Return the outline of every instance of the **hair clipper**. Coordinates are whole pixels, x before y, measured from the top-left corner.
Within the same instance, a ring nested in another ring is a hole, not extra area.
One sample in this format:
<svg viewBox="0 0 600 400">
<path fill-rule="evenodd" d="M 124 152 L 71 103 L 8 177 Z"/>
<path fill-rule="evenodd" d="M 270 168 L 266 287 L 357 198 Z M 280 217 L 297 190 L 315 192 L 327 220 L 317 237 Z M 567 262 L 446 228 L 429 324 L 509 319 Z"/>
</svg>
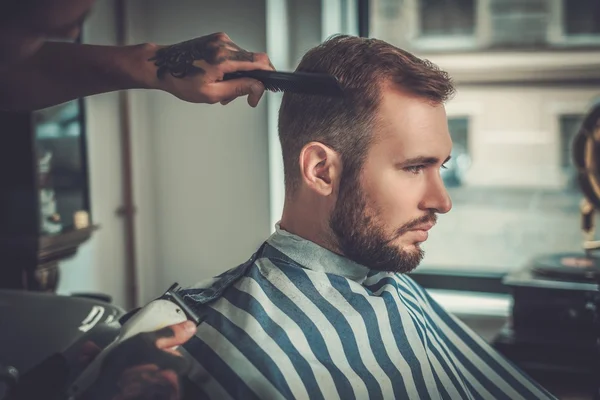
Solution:
<svg viewBox="0 0 600 400">
<path fill-rule="evenodd" d="M 180 288 L 176 282 L 161 296 L 140 309 L 131 312 L 125 315 L 121 320 L 122 326 L 116 339 L 105 348 L 68 388 L 67 393 L 69 399 L 77 398 L 89 388 L 99 376 L 100 369 L 105 358 L 112 351 L 122 342 L 140 333 L 156 331 L 163 328 L 189 320 L 193 321 L 198 326 L 201 321 L 200 317 L 186 304 L 181 296 L 176 291 Z"/>
</svg>

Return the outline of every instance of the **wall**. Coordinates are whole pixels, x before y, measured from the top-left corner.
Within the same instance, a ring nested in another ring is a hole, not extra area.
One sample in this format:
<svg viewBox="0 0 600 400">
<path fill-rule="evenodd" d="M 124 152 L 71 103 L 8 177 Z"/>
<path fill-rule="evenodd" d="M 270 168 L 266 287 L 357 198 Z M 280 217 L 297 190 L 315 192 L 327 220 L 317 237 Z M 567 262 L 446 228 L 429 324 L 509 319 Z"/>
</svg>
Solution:
<svg viewBox="0 0 600 400">
<path fill-rule="evenodd" d="M 268 179 L 267 112 L 266 101 L 254 110 L 246 104 L 245 99 L 239 99 L 225 107 L 185 103 L 166 93 L 156 92 L 134 92 L 131 97 L 134 144 L 134 161 L 136 187 L 138 250 L 138 268 L 142 284 L 140 301 L 147 301 L 176 281 L 185 286 L 214 275 L 245 261 L 269 234 L 269 192 Z M 265 1 L 259 0 L 245 1 L 225 0 L 218 2 L 183 0 L 168 2 L 153 0 L 130 1 L 130 39 L 134 42 L 149 41 L 161 44 L 169 44 L 224 30 L 240 47 L 255 51 L 266 51 Z"/>
<path fill-rule="evenodd" d="M 181 285 L 189 285 L 245 261 L 268 235 L 281 214 L 283 185 L 279 145 L 276 131 L 277 113 L 280 96 L 270 92 L 256 109 L 250 108 L 241 98 L 226 107 L 188 104 L 162 92 L 129 91 L 134 171 L 134 191 L 137 208 L 136 221 L 137 271 L 139 286 L 138 303 L 147 302 L 177 280 Z M 323 20 L 321 10 L 323 0 L 287 0 L 252 0 L 244 1 L 228 0 L 219 2 L 183 0 L 164 2 L 156 0 L 127 0 L 127 38 L 129 43 L 151 42 L 169 44 L 223 30 L 239 45 L 252 51 L 267 51 L 267 27 L 272 41 L 269 53 L 279 69 L 293 69 L 305 51 L 319 43 L 323 35 L 334 33 L 320 25 L 333 22 L 339 16 Z M 87 99 L 93 218 L 102 227 L 74 258 L 64 263 L 60 292 L 99 291 L 112 295 L 118 305 L 125 305 L 123 226 L 115 211 L 121 204 L 120 148 L 117 94 L 107 94 Z M 86 25 L 86 42 L 110 44 L 115 42 L 114 0 L 97 3 Z M 272 10 L 285 11 L 291 23 L 282 37 L 281 25 L 285 18 L 267 10 L 267 2 Z M 270 170 L 276 179 L 269 175 L 269 155 L 275 167 Z M 270 180 L 275 196 L 269 197 Z M 274 51 L 272 45 L 276 41 L 279 47 Z"/>
<path fill-rule="evenodd" d="M 117 92 L 90 97 L 86 99 L 87 140 L 90 184 L 90 195 L 93 222 L 100 225 L 100 229 L 94 233 L 91 239 L 80 247 L 78 254 L 74 257 L 61 263 L 61 277 L 58 292 L 63 294 L 75 292 L 99 292 L 108 294 L 113 297 L 114 303 L 123 306 L 125 302 L 123 220 L 115 213 L 122 201 L 121 184 L 120 139 L 118 96 Z M 97 2 L 85 26 L 83 37 L 85 42 L 97 44 L 112 44 L 116 42 L 115 27 L 114 2 L 105 0 Z"/>
</svg>

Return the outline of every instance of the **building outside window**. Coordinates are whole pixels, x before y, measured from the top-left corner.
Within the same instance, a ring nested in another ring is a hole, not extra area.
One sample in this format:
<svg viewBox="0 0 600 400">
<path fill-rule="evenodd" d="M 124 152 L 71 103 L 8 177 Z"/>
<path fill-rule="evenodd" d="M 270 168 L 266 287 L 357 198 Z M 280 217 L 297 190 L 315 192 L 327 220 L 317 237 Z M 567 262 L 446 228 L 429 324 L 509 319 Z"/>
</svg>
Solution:
<svg viewBox="0 0 600 400">
<path fill-rule="evenodd" d="M 450 52 L 454 50 L 539 48 L 587 45 L 596 45 L 600 43 L 600 2 L 595 0 L 421 0 L 372 0 L 371 35 L 378 36 L 391 34 L 406 47 L 426 51 Z"/>
<path fill-rule="evenodd" d="M 587 113 L 600 93 L 600 0 L 370 0 L 369 36 L 382 39 L 432 61 L 452 76 L 457 88 L 457 95 L 446 104 L 450 132 L 454 143 L 453 161 L 463 160 L 462 168 L 451 164 L 451 170 L 441 172 L 453 201 L 453 211 L 441 216 L 425 244 L 426 256 L 417 272 L 441 272 L 455 274 L 502 274 L 521 267 L 540 254 L 581 251 L 581 241 L 579 205 L 583 195 L 578 190 L 570 157 L 570 141 L 579 127 L 581 116 Z"/>
<path fill-rule="evenodd" d="M 443 36 L 447 35 L 454 36 L 472 36 L 475 32 L 475 10 L 476 0 L 423 0 L 418 2 L 419 11 L 420 35 L 425 37 L 432 36 Z"/>
</svg>

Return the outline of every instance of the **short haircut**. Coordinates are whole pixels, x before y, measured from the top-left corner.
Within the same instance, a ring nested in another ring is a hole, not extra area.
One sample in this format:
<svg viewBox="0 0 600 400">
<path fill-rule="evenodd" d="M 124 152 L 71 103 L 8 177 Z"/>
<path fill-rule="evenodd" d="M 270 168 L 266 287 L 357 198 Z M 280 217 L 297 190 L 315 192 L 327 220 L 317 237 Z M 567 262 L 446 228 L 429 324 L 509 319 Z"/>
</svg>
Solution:
<svg viewBox="0 0 600 400">
<path fill-rule="evenodd" d="M 381 100 L 382 88 L 387 84 L 396 85 L 399 89 L 440 105 L 453 95 L 454 88 L 449 75 L 430 62 L 381 40 L 337 34 L 306 53 L 296 71 L 328 73 L 338 78 L 345 91 L 344 98 L 334 98 L 285 93 L 280 107 L 278 128 L 284 162 L 286 196 L 292 195 L 300 185 L 299 155 L 303 147 L 311 141 L 318 141 L 330 147 L 340 154 L 343 165 L 343 176 L 354 176 L 360 171 L 376 127 L 376 115 Z"/>
</svg>

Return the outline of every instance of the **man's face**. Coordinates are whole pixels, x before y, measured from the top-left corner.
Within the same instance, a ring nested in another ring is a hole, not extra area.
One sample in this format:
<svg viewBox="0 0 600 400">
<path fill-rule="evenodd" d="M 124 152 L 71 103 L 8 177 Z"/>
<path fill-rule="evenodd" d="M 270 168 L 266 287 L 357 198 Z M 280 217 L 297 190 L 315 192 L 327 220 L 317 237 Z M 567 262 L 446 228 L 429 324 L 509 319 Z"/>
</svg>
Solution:
<svg viewBox="0 0 600 400">
<path fill-rule="evenodd" d="M 31 0 L 26 7 L 22 5 L 19 9 L 14 8 L 16 3 L 23 0 L 9 0 L 5 10 L 4 22 L 0 26 L 0 67 L 17 63 L 33 55 L 43 44 L 46 39 L 76 39 L 79 34 L 80 27 L 95 0 Z"/>
<path fill-rule="evenodd" d="M 451 208 L 451 201 L 446 191 L 439 171 L 449 157 L 452 146 L 443 105 L 432 105 L 425 100 L 391 88 L 385 90 L 379 112 L 380 123 L 362 168 L 357 177 L 343 176 L 337 201 L 331 216 L 330 225 L 341 251 L 349 258 L 372 269 L 405 273 L 415 269 L 424 255 L 419 245 L 427 239 L 429 229 L 435 224 L 437 213 L 447 213 Z"/>
</svg>

